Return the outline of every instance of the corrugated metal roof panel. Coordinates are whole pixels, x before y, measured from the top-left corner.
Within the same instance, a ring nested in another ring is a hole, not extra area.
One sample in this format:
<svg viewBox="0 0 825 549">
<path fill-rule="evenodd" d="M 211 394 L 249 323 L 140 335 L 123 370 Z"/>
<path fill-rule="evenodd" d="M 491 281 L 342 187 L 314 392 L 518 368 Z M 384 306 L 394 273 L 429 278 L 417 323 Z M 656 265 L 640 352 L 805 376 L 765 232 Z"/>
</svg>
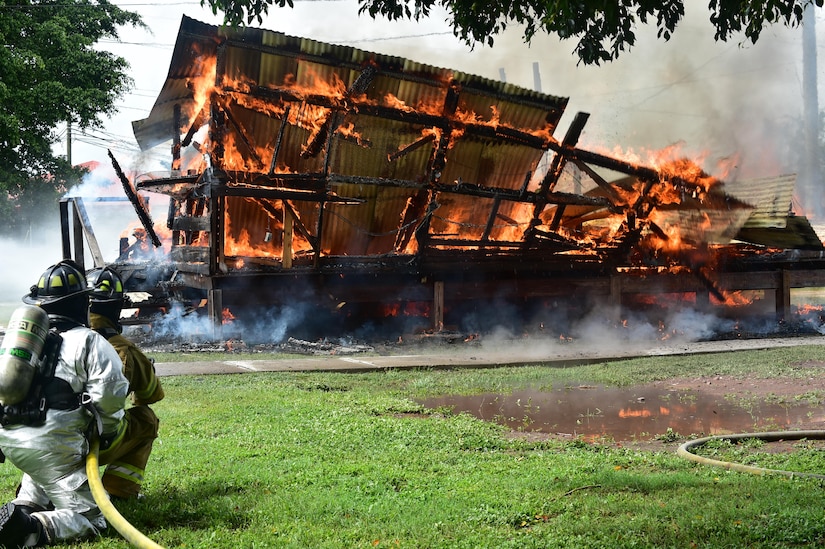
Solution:
<svg viewBox="0 0 825 549">
<path fill-rule="evenodd" d="M 790 212 L 797 175 L 789 174 L 780 176 L 729 182 L 725 183 L 725 190 L 740 200 L 754 206 L 754 210 L 745 225 L 746 228 L 784 228 L 787 222 L 787 218 Z"/>
<path fill-rule="evenodd" d="M 318 75 L 328 82 L 334 72 L 348 87 L 365 65 L 370 64 L 378 69 L 379 74 L 389 74 L 393 78 L 413 85 L 398 86 L 398 98 L 413 106 L 433 102 L 439 104 L 445 88 L 452 82 L 461 88 L 463 102 L 483 117 L 491 104 L 500 104 L 505 119 L 524 127 L 539 130 L 557 125 L 567 103 L 567 98 L 544 94 L 478 76 L 422 64 L 406 59 L 294 37 L 271 31 L 251 28 L 221 28 L 183 17 L 166 81 L 148 118 L 132 123 L 135 135 L 142 149 L 148 149 L 172 138 L 172 106 L 177 103 L 182 105 L 186 117 L 184 127 L 192 123 L 197 110 L 191 84 L 193 80 L 210 77 L 215 72 L 209 61 L 218 55 L 218 45 L 224 50 L 225 74 L 234 79 L 244 79 L 262 86 L 283 86 L 289 75 L 294 75 L 299 84 L 310 84 Z M 396 83 L 377 87 L 369 93 L 379 94 L 396 88 Z M 507 102 L 514 102 L 530 109 L 529 117 L 521 108 L 512 109 Z"/>
</svg>

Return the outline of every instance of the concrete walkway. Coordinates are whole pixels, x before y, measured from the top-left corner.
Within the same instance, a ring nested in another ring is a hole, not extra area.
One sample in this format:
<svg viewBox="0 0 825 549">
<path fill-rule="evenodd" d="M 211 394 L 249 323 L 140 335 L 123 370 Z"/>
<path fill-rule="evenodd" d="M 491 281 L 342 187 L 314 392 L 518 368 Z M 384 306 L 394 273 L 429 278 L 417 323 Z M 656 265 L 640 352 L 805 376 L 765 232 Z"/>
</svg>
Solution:
<svg viewBox="0 0 825 549">
<path fill-rule="evenodd" d="M 349 355 L 345 356 L 333 355 L 303 358 L 266 358 L 259 360 L 233 360 L 228 352 L 225 360 L 215 360 L 216 353 L 204 354 L 205 360 L 193 362 L 160 362 L 155 365 L 159 376 L 225 374 L 257 372 L 357 372 L 395 369 L 518 366 L 544 364 L 560 367 L 643 356 L 659 356 L 725 352 L 811 345 L 825 346 L 825 336 L 804 336 L 797 337 L 718 341 L 710 342 L 659 342 L 600 346 L 594 343 L 574 342 L 570 343 L 533 341 L 498 343 L 487 342 L 470 348 L 446 346 L 424 349 L 399 349 L 399 354 L 386 356 Z M 825 361 L 825 347 L 822 355 Z"/>
</svg>

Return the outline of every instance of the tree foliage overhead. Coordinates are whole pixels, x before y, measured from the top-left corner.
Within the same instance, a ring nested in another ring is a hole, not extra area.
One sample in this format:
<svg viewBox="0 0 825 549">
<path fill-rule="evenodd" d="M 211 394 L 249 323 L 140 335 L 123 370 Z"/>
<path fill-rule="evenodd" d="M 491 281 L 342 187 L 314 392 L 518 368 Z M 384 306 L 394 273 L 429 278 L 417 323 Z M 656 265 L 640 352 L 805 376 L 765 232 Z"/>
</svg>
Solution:
<svg viewBox="0 0 825 549">
<path fill-rule="evenodd" d="M 0 36 L 4 44 L 0 52 L 0 152 L 0 229 L 15 224 L 15 217 L 26 214 L 21 206 L 31 199 L 23 195 L 35 193 L 38 197 L 54 198 L 74 173 L 66 158 L 53 155 L 52 147 L 58 140 L 57 130 L 69 120 L 75 128 L 100 127 L 102 117 L 116 112 L 115 100 L 133 85 L 127 74 L 128 64 L 124 59 L 94 47 L 100 39 L 118 39 L 118 27 L 125 25 L 144 26 L 138 13 L 125 11 L 105 0 L 0 0 Z"/>
<path fill-rule="evenodd" d="M 122 58 L 94 48 L 95 43 L 104 38 L 118 39 L 118 26 L 127 24 L 138 25 L 142 22 L 137 14 L 125 11 L 105 1 L 78 0 L 24 1 L 0 3 L 0 33 L 4 46 L 0 53 L 0 102 L 4 107 L 0 113 L 0 159 L 4 169 L 28 176 L 49 172 L 53 166 L 50 147 L 55 141 L 54 131 L 61 122 L 72 121 L 79 129 L 99 125 L 101 116 L 115 113 L 115 99 L 130 87 L 131 81 L 127 75 L 128 63 Z"/>
<path fill-rule="evenodd" d="M 410 19 L 418 21 L 427 18 L 435 7 L 447 9 L 454 34 L 471 47 L 478 44 L 494 45 L 494 38 L 512 24 L 523 28 L 523 38 L 527 44 L 538 34 L 543 33 L 577 41 L 575 52 L 581 63 L 596 65 L 617 59 L 621 53 L 635 44 L 637 24 L 656 24 L 659 39 L 668 40 L 684 15 L 685 0 L 492 0 L 485 2 L 474 0 L 359 0 L 359 13 L 391 20 Z M 765 26 L 776 23 L 794 26 L 801 22 L 805 6 L 812 3 L 821 8 L 824 0 L 709 0 L 710 21 L 715 28 L 715 40 L 725 41 L 742 32 L 750 42 L 756 42 Z M 226 23 L 232 25 L 249 24 L 256 20 L 261 23 L 270 6 L 293 7 L 293 0 L 201 0 L 201 5 L 208 5 L 214 13 L 223 12 Z"/>
</svg>

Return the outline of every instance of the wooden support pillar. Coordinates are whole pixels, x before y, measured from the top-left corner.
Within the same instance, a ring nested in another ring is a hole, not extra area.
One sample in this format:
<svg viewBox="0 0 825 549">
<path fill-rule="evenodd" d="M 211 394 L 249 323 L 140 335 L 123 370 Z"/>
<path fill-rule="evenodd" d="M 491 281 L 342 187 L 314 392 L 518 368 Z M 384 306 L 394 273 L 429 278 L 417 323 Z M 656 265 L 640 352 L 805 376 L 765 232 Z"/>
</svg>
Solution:
<svg viewBox="0 0 825 549">
<path fill-rule="evenodd" d="M 778 320 L 784 320 L 790 318 L 791 312 L 791 294 L 790 271 L 786 270 L 783 270 L 779 272 L 776 291 L 775 289 L 776 307 L 776 315 Z"/>
<path fill-rule="evenodd" d="M 214 332 L 213 336 L 218 339 L 222 338 L 222 327 L 223 317 L 222 313 L 223 309 L 222 298 L 222 290 L 218 289 L 211 289 L 207 291 L 207 311 L 209 320 L 211 321 Z"/>
<path fill-rule="evenodd" d="M 444 321 L 444 281 L 434 281 L 434 288 L 432 314 L 433 329 L 437 332 L 443 331 Z"/>
<path fill-rule="evenodd" d="M 69 206 L 70 199 L 61 199 L 59 204 L 62 244 L 62 259 L 71 259 L 72 255 L 69 214 L 70 213 Z"/>
<path fill-rule="evenodd" d="M 172 149 L 172 177 L 178 176 L 181 168 L 181 151 L 182 147 L 181 142 L 181 136 L 182 116 L 180 103 L 176 103 L 173 107 Z"/>
<path fill-rule="evenodd" d="M 284 269 L 288 269 L 292 268 L 293 256 L 293 237 L 294 233 L 293 228 L 294 226 L 292 212 L 287 208 L 283 208 L 283 241 L 282 262 L 282 266 Z"/>
<path fill-rule="evenodd" d="M 74 254 L 74 260 L 85 273 L 85 258 L 83 242 L 83 228 L 80 214 L 75 203 L 73 210 L 73 228 Z"/>
<path fill-rule="evenodd" d="M 617 322 L 621 320 L 622 298 L 622 278 L 614 275 L 610 277 L 610 294 L 609 299 L 610 309 L 609 313 L 612 317 L 611 320 Z"/>
<path fill-rule="evenodd" d="M 709 309 L 710 305 L 710 293 L 707 291 L 695 291 L 695 297 L 696 309 L 701 311 L 705 311 Z"/>
</svg>

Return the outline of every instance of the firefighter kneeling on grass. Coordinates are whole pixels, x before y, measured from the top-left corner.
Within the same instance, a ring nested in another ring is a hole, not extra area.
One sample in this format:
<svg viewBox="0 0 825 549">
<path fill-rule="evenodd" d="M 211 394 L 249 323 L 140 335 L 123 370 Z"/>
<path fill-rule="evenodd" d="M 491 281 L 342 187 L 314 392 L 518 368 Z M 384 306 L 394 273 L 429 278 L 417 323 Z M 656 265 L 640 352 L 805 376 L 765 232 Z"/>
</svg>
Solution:
<svg viewBox="0 0 825 549">
<path fill-rule="evenodd" d="M 107 467 L 102 477 L 103 485 L 111 496 L 119 498 L 135 497 L 139 495 L 144 473 L 154 442 L 158 435 L 159 420 L 149 405 L 159 401 L 165 396 L 155 372 L 153 362 L 140 351 L 137 346 L 121 335 L 122 327 L 119 321 L 121 312 L 125 302 L 122 280 L 116 272 L 109 268 L 91 270 L 88 274 L 88 282 L 91 290 L 89 319 L 91 328 L 103 335 L 116 350 L 123 362 L 123 373 L 128 380 L 133 406 L 125 410 L 127 428 L 122 437 L 112 443 L 109 449 L 100 453 L 99 462 Z"/>
<path fill-rule="evenodd" d="M 24 473 L 14 500 L 0 508 L 0 547 L 34 547 L 95 536 L 108 526 L 91 493 L 84 460 L 89 450 L 89 436 L 99 436 L 101 449 L 107 449 L 125 434 L 124 406 L 129 385 L 117 352 L 100 334 L 88 328 L 89 292 L 83 272 L 72 261 L 63 261 L 47 269 L 13 315 L 0 348 L 0 448 L 6 459 Z"/>
</svg>

